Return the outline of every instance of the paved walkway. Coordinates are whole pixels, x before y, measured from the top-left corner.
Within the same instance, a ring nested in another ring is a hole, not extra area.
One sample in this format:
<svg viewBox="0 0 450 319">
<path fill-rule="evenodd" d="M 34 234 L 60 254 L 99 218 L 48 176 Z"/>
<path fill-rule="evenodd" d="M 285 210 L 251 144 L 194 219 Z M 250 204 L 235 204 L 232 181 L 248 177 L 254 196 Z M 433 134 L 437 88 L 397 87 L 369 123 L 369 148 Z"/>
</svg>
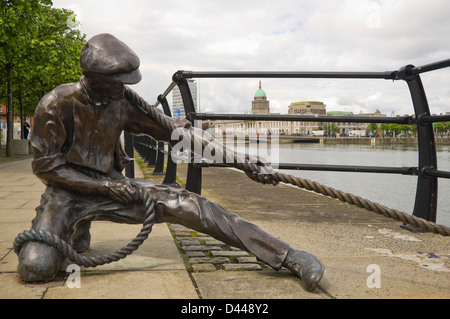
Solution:
<svg viewBox="0 0 450 319">
<path fill-rule="evenodd" d="M 450 298 L 450 238 L 428 233 L 412 233 L 399 227 L 398 222 L 326 197 L 284 185 L 266 186 L 255 183 L 240 172 L 228 169 L 212 168 L 205 169 L 202 194 L 289 243 L 295 248 L 307 250 L 318 256 L 325 265 L 325 276 L 314 293 L 305 292 L 299 279 L 286 270 L 274 271 L 247 253 L 227 246 L 206 235 L 195 232 L 180 225 L 156 224 L 147 241 L 136 251 L 125 259 L 104 266 L 82 269 L 79 283 L 75 280 L 67 281 L 63 276 L 54 282 L 27 284 L 20 282 L 17 272 L 17 256 L 12 250 L 12 243 L 17 234 L 29 228 L 45 186 L 31 173 L 30 159 L 0 166 L 0 299 L 95 299 L 135 298 L 154 299 L 276 299 L 431 298 Z M 92 226 L 92 253 L 103 254 L 114 251 L 130 242 L 140 230 L 140 225 L 127 225 L 96 221 Z M 137 177 L 151 177 L 151 169 L 136 167 Z M 180 166 L 180 177 L 185 177 L 184 167 Z"/>
</svg>

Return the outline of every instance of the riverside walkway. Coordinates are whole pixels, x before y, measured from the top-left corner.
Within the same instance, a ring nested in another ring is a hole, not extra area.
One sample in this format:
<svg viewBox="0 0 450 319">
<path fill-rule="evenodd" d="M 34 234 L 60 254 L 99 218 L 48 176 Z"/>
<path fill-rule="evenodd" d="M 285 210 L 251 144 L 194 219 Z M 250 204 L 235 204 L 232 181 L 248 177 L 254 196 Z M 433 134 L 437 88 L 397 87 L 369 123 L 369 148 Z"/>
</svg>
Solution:
<svg viewBox="0 0 450 319">
<path fill-rule="evenodd" d="M 17 257 L 11 246 L 17 234 L 29 228 L 45 186 L 31 173 L 31 159 L 26 160 L 0 165 L 0 299 L 223 299 L 363 299 L 450 298 L 450 238 L 430 233 L 412 233 L 399 227 L 399 222 L 333 199 L 285 185 L 261 185 L 250 180 L 241 172 L 223 168 L 208 168 L 203 170 L 202 195 L 221 204 L 229 210 L 258 225 L 270 233 L 291 244 L 293 248 L 302 249 L 313 253 L 321 259 L 325 266 L 325 274 L 318 288 L 312 293 L 305 291 L 299 279 L 286 270 L 273 271 L 246 252 L 234 249 L 209 237 L 178 225 L 157 224 L 148 238 L 139 249 L 125 259 L 95 268 L 82 268 L 78 287 L 65 280 L 71 272 L 63 272 L 57 281 L 45 283 L 22 283 L 17 274 Z M 91 254 L 110 253 L 124 246 L 136 236 L 140 229 L 140 225 L 129 225 L 106 222 L 93 222 L 91 230 Z M 136 164 L 136 177 L 146 177 L 157 182 L 160 177 L 151 175 L 151 169 Z M 179 177 L 185 177 L 185 166 L 179 165 Z M 68 260 L 63 268 L 71 265 Z"/>
</svg>

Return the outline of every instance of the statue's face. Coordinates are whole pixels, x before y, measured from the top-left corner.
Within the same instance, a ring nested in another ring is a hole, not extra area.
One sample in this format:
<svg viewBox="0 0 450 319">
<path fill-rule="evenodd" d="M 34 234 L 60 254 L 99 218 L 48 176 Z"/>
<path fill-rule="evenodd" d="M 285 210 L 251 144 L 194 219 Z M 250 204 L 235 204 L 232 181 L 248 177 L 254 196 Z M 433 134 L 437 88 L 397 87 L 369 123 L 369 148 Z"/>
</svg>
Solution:
<svg viewBox="0 0 450 319">
<path fill-rule="evenodd" d="M 106 94 L 110 94 L 106 97 L 108 97 L 114 100 L 119 100 L 123 98 L 124 97 L 124 93 L 125 87 L 122 83 L 114 82 L 105 82 L 104 85 L 107 90 Z"/>
<path fill-rule="evenodd" d="M 123 83 L 115 81 L 110 80 L 106 77 L 96 77 L 88 76 L 88 84 L 90 88 L 98 95 L 115 100 L 121 100 L 124 96 L 125 87 Z"/>
</svg>

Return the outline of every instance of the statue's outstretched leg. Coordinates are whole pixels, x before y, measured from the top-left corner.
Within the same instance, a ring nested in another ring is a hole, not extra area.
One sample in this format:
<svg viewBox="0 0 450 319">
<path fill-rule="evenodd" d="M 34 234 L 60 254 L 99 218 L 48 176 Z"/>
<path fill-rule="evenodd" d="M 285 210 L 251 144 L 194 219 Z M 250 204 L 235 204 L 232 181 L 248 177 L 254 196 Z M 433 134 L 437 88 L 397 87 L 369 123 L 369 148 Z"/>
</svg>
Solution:
<svg viewBox="0 0 450 319">
<path fill-rule="evenodd" d="M 220 205 L 201 196 L 184 190 L 179 190 L 164 186 L 156 186 L 144 180 L 132 180 L 133 184 L 148 189 L 155 203 L 156 215 L 156 222 L 176 223 L 207 234 L 229 245 L 251 252 L 258 258 L 276 270 L 285 267 L 300 276 L 308 290 L 313 290 L 323 276 L 323 265 L 316 257 L 307 252 L 292 249 L 287 243 L 269 234 L 256 225 L 243 220 L 239 216 L 228 211 Z M 89 242 L 89 225 L 91 220 L 106 220 L 131 224 L 142 223 L 145 217 L 143 207 L 141 203 L 126 205 L 112 201 L 108 198 L 79 196 L 59 189 L 47 188 L 42 198 L 41 204 L 37 209 L 37 215 L 33 222 L 33 228 L 37 230 L 45 230 L 61 237 L 78 250 L 86 249 Z M 19 273 L 23 281 L 34 281 L 51 280 L 57 274 L 64 259 L 63 255 L 53 248 L 41 243 L 26 242 L 19 253 Z"/>
<path fill-rule="evenodd" d="M 149 186 L 149 182 L 141 181 L 141 187 L 149 187 L 158 211 L 158 222 L 167 222 L 180 224 L 192 229 L 205 233 L 227 244 L 250 252 L 276 270 L 286 267 L 301 278 L 307 290 L 312 291 L 318 284 L 324 274 L 324 266 L 315 256 L 308 252 L 293 249 L 285 242 L 269 234 L 256 225 L 243 220 L 237 215 L 230 212 L 215 202 L 185 190 L 177 190 L 164 186 Z"/>
</svg>

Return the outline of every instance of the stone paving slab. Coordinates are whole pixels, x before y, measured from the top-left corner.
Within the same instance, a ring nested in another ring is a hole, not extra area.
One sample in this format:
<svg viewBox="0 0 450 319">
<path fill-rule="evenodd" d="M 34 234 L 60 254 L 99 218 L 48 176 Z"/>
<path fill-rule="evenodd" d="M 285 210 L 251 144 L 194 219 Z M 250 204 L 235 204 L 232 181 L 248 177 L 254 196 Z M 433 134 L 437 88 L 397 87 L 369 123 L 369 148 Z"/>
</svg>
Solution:
<svg viewBox="0 0 450 319">
<path fill-rule="evenodd" d="M 185 260 L 187 269 L 196 272 L 209 272 L 213 270 L 233 270 L 235 271 L 260 270 L 267 266 L 253 257 L 247 252 L 237 248 L 229 246 L 222 242 L 211 237 L 180 225 L 172 223 L 169 227 L 180 250 L 180 253 L 186 256 Z M 241 259 L 246 256 L 248 259 Z M 197 265 L 202 263 L 202 266 Z"/>
<path fill-rule="evenodd" d="M 145 270 L 141 271 L 131 271 L 117 271 L 104 273 L 100 272 L 95 272 L 88 274 L 82 276 L 81 288 L 68 288 L 64 286 L 49 288 L 44 297 L 46 299 L 199 299 L 185 270 L 181 271 L 166 270 L 152 271 Z"/>
</svg>

